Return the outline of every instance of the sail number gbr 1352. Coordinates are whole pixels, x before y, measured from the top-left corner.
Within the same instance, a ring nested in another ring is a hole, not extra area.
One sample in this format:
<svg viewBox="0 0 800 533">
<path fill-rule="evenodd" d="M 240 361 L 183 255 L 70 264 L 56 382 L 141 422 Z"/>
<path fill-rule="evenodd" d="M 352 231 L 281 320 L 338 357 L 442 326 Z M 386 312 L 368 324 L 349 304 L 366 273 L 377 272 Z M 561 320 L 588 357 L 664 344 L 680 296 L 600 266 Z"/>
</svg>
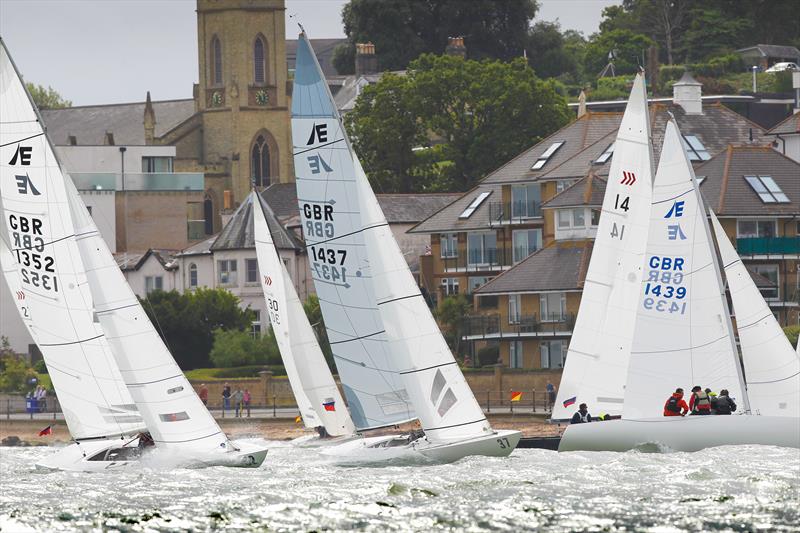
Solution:
<svg viewBox="0 0 800 533">
<path fill-rule="evenodd" d="M 53 257 L 44 253 L 45 246 L 42 231 L 42 221 L 37 218 L 11 214 L 8 218 L 8 223 L 14 254 L 19 265 L 22 282 L 31 286 L 53 292 L 59 292 L 58 280 L 55 274 L 55 262 Z"/>
</svg>

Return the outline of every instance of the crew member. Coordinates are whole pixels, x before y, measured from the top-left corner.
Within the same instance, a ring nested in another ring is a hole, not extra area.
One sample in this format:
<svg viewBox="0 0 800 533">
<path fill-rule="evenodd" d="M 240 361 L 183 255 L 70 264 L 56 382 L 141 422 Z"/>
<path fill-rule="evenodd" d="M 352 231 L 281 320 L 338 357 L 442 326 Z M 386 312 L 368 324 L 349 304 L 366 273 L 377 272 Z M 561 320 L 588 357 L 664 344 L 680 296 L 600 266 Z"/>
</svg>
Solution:
<svg viewBox="0 0 800 533">
<path fill-rule="evenodd" d="M 571 420 L 571 424 L 585 423 L 592 422 L 592 416 L 588 413 L 588 409 L 587 404 L 583 403 L 579 405 L 579 409 L 573 416 Z"/>
<path fill-rule="evenodd" d="M 684 416 L 689 412 L 689 408 L 683 398 L 684 396 L 684 392 L 682 388 L 677 388 L 675 391 L 666 402 L 664 408 L 664 416 Z"/>
<path fill-rule="evenodd" d="M 692 395 L 690 399 L 689 406 L 692 415 L 711 415 L 711 401 L 709 395 L 699 386 L 694 386 L 692 389 Z"/>
<path fill-rule="evenodd" d="M 720 415 L 730 415 L 737 410 L 737 406 L 733 399 L 729 395 L 729 391 L 726 389 L 722 389 L 714 402 L 715 414 Z"/>
</svg>

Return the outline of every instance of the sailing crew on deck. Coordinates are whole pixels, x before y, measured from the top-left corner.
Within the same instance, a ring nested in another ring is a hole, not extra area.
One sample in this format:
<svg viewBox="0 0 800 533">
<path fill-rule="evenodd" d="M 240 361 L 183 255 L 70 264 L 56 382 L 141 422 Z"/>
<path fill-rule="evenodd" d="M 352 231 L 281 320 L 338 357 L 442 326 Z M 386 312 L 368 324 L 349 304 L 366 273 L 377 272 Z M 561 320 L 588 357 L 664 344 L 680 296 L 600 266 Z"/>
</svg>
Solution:
<svg viewBox="0 0 800 533">
<path fill-rule="evenodd" d="M 714 410 L 716 415 L 730 415 L 737 410 L 737 406 L 733 399 L 729 395 L 729 391 L 726 389 L 722 389 L 714 402 Z"/>
<path fill-rule="evenodd" d="M 571 419 L 571 424 L 585 423 L 592 422 L 592 418 L 588 411 L 587 404 L 583 403 L 579 405 L 579 410 L 575 413 Z"/>
<path fill-rule="evenodd" d="M 684 392 L 682 388 L 677 388 L 675 391 L 666 402 L 664 408 L 663 416 L 684 416 L 689 413 L 689 408 L 684 399 Z"/>
<path fill-rule="evenodd" d="M 692 415 L 711 415 L 711 400 L 709 395 L 701 387 L 696 385 L 692 389 L 692 395 L 690 399 L 689 406 Z"/>
</svg>

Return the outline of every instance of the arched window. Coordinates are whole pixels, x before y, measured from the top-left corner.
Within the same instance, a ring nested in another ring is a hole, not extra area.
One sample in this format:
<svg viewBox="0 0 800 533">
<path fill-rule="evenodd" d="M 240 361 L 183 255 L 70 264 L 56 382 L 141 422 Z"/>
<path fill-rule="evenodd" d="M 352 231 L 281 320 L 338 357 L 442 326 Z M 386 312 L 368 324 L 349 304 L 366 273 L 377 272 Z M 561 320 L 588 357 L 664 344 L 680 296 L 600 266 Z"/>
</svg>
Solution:
<svg viewBox="0 0 800 533">
<path fill-rule="evenodd" d="M 258 135 L 253 146 L 251 154 L 251 177 L 256 187 L 267 187 L 270 183 L 270 154 L 266 139 L 263 135 Z"/>
<path fill-rule="evenodd" d="M 223 81 L 222 78 L 222 56 L 221 43 L 218 37 L 214 36 L 211 42 L 212 70 L 211 77 L 213 85 L 221 85 Z"/>
<path fill-rule="evenodd" d="M 198 285 L 198 270 L 196 264 L 192 263 L 189 267 L 189 284 L 190 288 L 196 288 Z"/>
<path fill-rule="evenodd" d="M 258 36 L 255 41 L 254 46 L 254 80 L 256 84 L 265 84 L 265 45 L 262 37 Z"/>
</svg>

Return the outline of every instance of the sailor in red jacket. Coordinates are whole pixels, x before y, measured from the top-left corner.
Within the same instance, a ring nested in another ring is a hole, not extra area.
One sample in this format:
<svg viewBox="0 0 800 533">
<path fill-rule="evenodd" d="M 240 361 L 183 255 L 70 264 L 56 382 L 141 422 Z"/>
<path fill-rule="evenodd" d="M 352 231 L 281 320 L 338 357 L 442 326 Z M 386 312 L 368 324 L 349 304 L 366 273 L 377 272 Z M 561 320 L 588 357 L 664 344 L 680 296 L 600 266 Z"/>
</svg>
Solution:
<svg viewBox="0 0 800 533">
<path fill-rule="evenodd" d="M 670 397 L 665 404 L 664 409 L 664 416 L 684 416 L 689 412 L 689 408 L 683 398 L 684 392 L 682 388 L 677 388 L 675 392 Z"/>
</svg>

